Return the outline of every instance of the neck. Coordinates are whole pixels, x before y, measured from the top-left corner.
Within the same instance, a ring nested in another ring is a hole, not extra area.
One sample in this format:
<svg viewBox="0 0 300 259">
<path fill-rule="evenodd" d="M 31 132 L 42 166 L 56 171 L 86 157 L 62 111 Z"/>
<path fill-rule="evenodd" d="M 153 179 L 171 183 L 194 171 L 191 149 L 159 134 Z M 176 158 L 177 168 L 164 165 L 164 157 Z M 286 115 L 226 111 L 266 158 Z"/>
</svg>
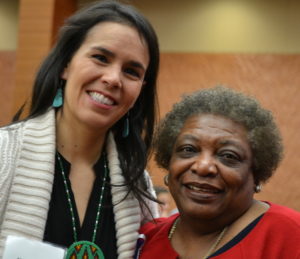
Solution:
<svg viewBox="0 0 300 259">
<path fill-rule="evenodd" d="M 181 216 L 177 223 L 176 232 L 177 232 L 182 236 L 188 236 L 195 240 L 197 239 L 208 238 L 211 236 L 212 238 L 217 235 L 225 228 L 229 226 L 231 224 L 217 224 L 211 223 L 199 224 L 198 222 L 194 224 L 191 224 L 191 221 L 186 219 L 186 218 Z M 207 224 L 211 226 L 207 228 Z"/>
<path fill-rule="evenodd" d="M 187 233 L 186 234 L 183 221 L 182 223 L 179 217 L 173 226 L 170 233 L 169 238 L 171 241 L 172 245 L 181 257 L 182 258 L 201 258 L 206 259 L 216 250 L 226 234 L 229 227 L 225 226 L 223 229 L 212 232 L 206 233 L 196 232 L 192 231 L 192 235 L 190 235 L 190 232 Z M 174 238 L 172 237 L 174 232 Z M 175 232 L 177 229 L 177 233 Z"/>
<path fill-rule="evenodd" d="M 56 119 L 56 146 L 58 151 L 71 163 L 74 161 L 78 162 L 83 161 L 93 165 L 99 158 L 101 154 L 106 137 L 106 131 L 101 133 L 101 130 L 97 130 L 88 128 L 81 124 L 72 123 L 65 119 L 61 114 L 62 113 L 58 111 Z"/>
<path fill-rule="evenodd" d="M 188 231 L 190 235 L 199 235 L 211 233 L 222 230 L 226 226 L 231 226 L 230 228 L 238 223 L 241 227 L 245 226 L 250 223 L 259 216 L 263 214 L 269 207 L 266 203 L 261 202 L 253 199 L 248 202 L 248 206 L 243 209 L 236 209 L 234 213 L 226 213 L 210 218 L 209 217 L 203 218 L 199 218 L 194 215 L 188 215 L 184 213 L 181 213 L 181 220 L 180 224 L 187 233 Z"/>
<path fill-rule="evenodd" d="M 228 242 L 247 226 L 254 220 L 268 210 L 269 206 L 265 203 L 259 201 L 253 200 L 250 207 L 242 214 L 233 219 L 232 218 L 224 220 L 226 218 L 225 215 L 216 221 L 212 220 L 207 222 L 207 220 L 203 221 L 200 219 L 188 217 L 181 213 L 181 217 L 177 224 L 176 230 L 175 230 L 171 241 L 174 248 L 179 247 L 181 254 L 186 254 L 188 250 L 192 253 L 193 250 L 195 256 L 201 249 L 199 251 L 199 244 L 203 245 L 203 250 L 208 251 L 212 246 L 217 239 L 221 236 L 221 240 L 220 241 L 215 248 L 215 250 L 221 247 Z M 223 235 L 221 235 L 222 232 L 227 226 L 227 229 Z"/>
<path fill-rule="evenodd" d="M 193 238 L 195 238 L 203 236 L 208 235 L 211 233 L 216 233 L 221 231 L 224 227 L 228 226 L 232 222 L 228 221 L 218 221 L 195 218 L 193 218 L 189 217 L 183 214 L 181 214 L 179 222 L 178 227 L 182 232 L 188 233 L 189 236 L 193 236 Z"/>
</svg>

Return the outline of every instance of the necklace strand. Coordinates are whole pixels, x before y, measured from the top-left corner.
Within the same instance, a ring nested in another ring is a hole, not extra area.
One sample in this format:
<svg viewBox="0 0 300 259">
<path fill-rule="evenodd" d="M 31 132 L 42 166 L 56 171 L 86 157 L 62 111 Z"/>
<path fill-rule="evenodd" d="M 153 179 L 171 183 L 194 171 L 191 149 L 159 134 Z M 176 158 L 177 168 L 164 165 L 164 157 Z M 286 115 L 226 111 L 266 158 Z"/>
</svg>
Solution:
<svg viewBox="0 0 300 259">
<path fill-rule="evenodd" d="M 57 151 L 57 156 L 63 179 L 67 198 L 71 215 L 72 220 L 72 224 L 74 241 L 77 242 L 77 233 L 75 221 L 75 217 L 74 210 L 72 205 L 70 191 L 68 185 L 66 176 L 62 162 L 62 160 L 58 152 Z M 95 243 L 97 230 L 98 228 L 99 221 L 103 198 L 105 190 L 105 185 L 108 172 L 106 157 L 104 153 L 104 176 L 102 185 L 100 193 L 99 203 L 98 205 L 95 223 L 94 229 L 93 231 L 92 242 Z"/>
<path fill-rule="evenodd" d="M 217 246 L 218 246 L 225 234 L 228 229 L 228 226 L 224 227 L 220 234 L 218 236 L 216 240 L 212 246 L 210 248 L 206 254 L 202 259 L 207 259 L 215 250 Z M 171 240 L 174 233 L 177 227 L 177 225 L 179 221 L 180 217 L 178 217 L 174 222 L 170 230 L 168 235 L 168 239 Z"/>
</svg>

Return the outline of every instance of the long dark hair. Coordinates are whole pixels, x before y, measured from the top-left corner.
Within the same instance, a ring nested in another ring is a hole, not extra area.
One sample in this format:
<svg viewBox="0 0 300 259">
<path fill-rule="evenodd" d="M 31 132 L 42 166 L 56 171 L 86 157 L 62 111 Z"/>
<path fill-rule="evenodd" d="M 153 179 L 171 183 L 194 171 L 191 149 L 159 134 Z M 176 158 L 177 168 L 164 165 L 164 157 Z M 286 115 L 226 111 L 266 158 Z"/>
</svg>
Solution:
<svg viewBox="0 0 300 259">
<path fill-rule="evenodd" d="M 142 196 L 151 197 L 146 191 L 147 184 L 143 176 L 145 167 L 149 156 L 154 126 L 156 121 L 157 101 L 156 90 L 156 86 L 159 64 L 159 49 L 157 37 L 155 32 L 151 25 L 144 16 L 137 11 L 134 7 L 114 1 L 102 1 L 91 5 L 86 8 L 79 11 L 67 19 L 60 31 L 57 42 L 49 54 L 43 62 L 38 72 L 34 83 L 30 110 L 28 116 L 24 119 L 29 119 L 44 114 L 51 106 L 57 90 L 60 86 L 62 72 L 74 55 L 84 41 L 89 30 L 98 23 L 110 21 L 128 25 L 136 29 L 142 37 L 147 43 L 150 60 L 145 76 L 145 83 L 137 100 L 133 108 L 130 110 L 129 123 L 130 132 L 127 138 L 122 138 L 122 131 L 125 118 L 121 118 L 112 128 L 117 145 L 121 165 L 126 182 L 126 184 L 140 202 L 143 202 Z"/>
</svg>

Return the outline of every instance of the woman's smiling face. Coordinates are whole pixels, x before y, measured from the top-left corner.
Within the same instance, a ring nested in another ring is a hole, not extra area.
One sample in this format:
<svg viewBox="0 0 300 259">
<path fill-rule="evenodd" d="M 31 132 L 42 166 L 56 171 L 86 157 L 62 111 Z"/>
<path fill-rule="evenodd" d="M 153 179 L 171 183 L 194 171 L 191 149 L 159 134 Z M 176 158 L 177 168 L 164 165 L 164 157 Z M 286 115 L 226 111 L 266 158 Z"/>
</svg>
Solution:
<svg viewBox="0 0 300 259">
<path fill-rule="evenodd" d="M 140 93 L 144 82 L 144 78 L 149 62 L 148 47 L 135 28 L 115 22 L 104 22 L 96 25 L 88 32 L 85 40 L 81 46 L 77 51 L 62 74 L 62 78 L 66 80 L 63 111 L 62 116 L 75 125 L 83 124 L 85 126 L 105 131 L 118 121 L 134 104 Z"/>
<path fill-rule="evenodd" d="M 253 200 L 254 188 L 254 182 L 251 169 L 252 161 L 252 152 L 247 137 L 247 132 L 243 126 L 231 120 L 221 116 L 209 114 L 203 114 L 190 117 L 185 123 L 177 138 L 169 165 L 169 187 L 172 194 L 181 213 L 187 215 L 204 219 L 219 219 L 223 221 L 231 221 L 243 214 L 250 206 Z"/>
</svg>

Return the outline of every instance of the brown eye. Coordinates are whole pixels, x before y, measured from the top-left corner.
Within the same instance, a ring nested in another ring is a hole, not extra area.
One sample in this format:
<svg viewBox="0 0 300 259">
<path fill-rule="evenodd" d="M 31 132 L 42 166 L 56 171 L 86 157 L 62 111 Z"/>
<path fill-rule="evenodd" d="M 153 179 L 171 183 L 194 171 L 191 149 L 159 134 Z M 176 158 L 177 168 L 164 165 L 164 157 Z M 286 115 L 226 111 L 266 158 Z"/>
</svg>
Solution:
<svg viewBox="0 0 300 259">
<path fill-rule="evenodd" d="M 197 151 L 195 147 L 191 145 L 183 145 L 185 146 L 180 146 L 176 149 L 176 153 L 181 157 L 186 158 L 193 156 Z"/>
<path fill-rule="evenodd" d="M 92 56 L 94 58 L 103 63 L 108 63 L 108 60 L 106 56 L 101 54 L 96 54 Z"/>
<path fill-rule="evenodd" d="M 124 72 L 131 76 L 135 77 L 136 78 L 140 79 L 141 77 L 139 72 L 132 68 L 128 68 L 124 69 Z"/>
<path fill-rule="evenodd" d="M 194 152 L 194 148 L 191 146 L 186 146 L 182 148 L 182 152 L 189 153 L 193 153 Z"/>
<path fill-rule="evenodd" d="M 223 152 L 219 154 L 218 155 L 221 161 L 226 165 L 235 165 L 241 163 L 241 157 L 237 154 L 233 152 L 230 152 L 226 151 L 228 152 Z"/>
</svg>

